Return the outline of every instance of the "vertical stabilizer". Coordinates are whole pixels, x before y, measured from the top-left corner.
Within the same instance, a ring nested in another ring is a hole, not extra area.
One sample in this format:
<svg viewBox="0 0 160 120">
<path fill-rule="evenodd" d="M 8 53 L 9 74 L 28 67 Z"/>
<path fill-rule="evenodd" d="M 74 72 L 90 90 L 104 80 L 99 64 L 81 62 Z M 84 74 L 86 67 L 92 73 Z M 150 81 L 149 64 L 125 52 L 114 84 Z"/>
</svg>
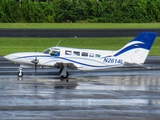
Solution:
<svg viewBox="0 0 160 120">
<path fill-rule="evenodd" d="M 115 56 L 122 59 L 127 62 L 130 63 L 135 63 L 140 64 L 144 63 L 145 60 L 151 48 L 151 47 L 153 44 L 156 37 L 157 33 L 153 32 L 142 32 L 122 48 L 115 53 L 114 56 Z"/>
</svg>

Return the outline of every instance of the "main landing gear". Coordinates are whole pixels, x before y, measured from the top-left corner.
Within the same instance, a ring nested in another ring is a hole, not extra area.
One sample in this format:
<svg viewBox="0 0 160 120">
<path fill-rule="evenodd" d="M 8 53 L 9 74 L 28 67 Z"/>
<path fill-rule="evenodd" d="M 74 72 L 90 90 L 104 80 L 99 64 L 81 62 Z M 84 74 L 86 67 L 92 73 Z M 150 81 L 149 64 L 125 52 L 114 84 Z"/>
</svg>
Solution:
<svg viewBox="0 0 160 120">
<path fill-rule="evenodd" d="M 60 77 L 63 78 L 68 78 L 69 74 L 67 70 L 67 64 L 63 64 L 63 68 L 60 69 L 59 74 L 60 72 Z"/>
<path fill-rule="evenodd" d="M 23 74 L 22 69 L 23 68 L 19 67 L 17 75 L 19 77 L 23 77 Z"/>
</svg>

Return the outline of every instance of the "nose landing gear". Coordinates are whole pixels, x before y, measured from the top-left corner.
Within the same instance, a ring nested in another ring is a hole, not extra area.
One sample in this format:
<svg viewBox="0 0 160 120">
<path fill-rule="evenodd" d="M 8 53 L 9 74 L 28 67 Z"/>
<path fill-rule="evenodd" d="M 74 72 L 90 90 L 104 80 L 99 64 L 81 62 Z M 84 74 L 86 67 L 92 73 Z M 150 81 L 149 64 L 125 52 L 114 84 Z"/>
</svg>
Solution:
<svg viewBox="0 0 160 120">
<path fill-rule="evenodd" d="M 23 74 L 22 69 L 23 68 L 19 67 L 17 75 L 19 77 L 23 77 Z"/>
</svg>

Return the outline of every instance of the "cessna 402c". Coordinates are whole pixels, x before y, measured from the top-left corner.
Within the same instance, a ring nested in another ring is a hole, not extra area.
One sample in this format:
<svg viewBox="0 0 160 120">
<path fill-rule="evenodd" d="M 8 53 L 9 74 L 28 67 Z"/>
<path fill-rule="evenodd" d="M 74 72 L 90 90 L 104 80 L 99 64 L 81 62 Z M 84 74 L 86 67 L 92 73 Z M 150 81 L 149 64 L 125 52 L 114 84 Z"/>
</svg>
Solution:
<svg viewBox="0 0 160 120">
<path fill-rule="evenodd" d="M 142 32 L 122 48 L 116 51 L 101 50 L 83 49 L 72 48 L 64 47 L 52 47 L 42 52 L 27 52 L 15 53 L 4 56 L 4 58 L 5 58 L 15 63 L 21 64 L 17 75 L 22 78 L 23 74 L 21 65 L 31 65 L 35 66 L 35 71 L 37 67 L 38 66 L 43 66 L 41 67 L 50 66 L 61 69 L 60 70 L 60 77 L 65 78 L 69 77 L 68 69 L 78 69 L 83 71 L 84 70 L 90 70 L 105 69 L 113 67 L 120 67 L 124 66 L 125 63 L 130 64 L 135 64 L 140 65 L 144 63 L 147 56 L 156 37 L 157 33 L 153 32 Z"/>
</svg>

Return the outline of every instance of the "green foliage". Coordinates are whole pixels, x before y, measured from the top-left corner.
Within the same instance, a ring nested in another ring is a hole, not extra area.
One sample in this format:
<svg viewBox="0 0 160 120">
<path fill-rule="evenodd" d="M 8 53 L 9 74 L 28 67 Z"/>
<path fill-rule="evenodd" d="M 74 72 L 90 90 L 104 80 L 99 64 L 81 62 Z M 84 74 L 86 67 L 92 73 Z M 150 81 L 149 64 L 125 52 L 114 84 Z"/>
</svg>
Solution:
<svg viewBox="0 0 160 120">
<path fill-rule="evenodd" d="M 0 22 L 6 23 L 10 22 L 14 23 L 15 22 L 20 22 L 39 23 L 43 23 L 47 22 L 51 23 L 55 22 L 58 23 L 85 22 L 98 23 L 96 22 L 103 23 L 141 23 L 156 22 L 160 22 L 160 0 L 36 0 L 37 2 L 34 0 L 22 0 L 22 4 L 17 0 L 0 0 Z"/>
</svg>

